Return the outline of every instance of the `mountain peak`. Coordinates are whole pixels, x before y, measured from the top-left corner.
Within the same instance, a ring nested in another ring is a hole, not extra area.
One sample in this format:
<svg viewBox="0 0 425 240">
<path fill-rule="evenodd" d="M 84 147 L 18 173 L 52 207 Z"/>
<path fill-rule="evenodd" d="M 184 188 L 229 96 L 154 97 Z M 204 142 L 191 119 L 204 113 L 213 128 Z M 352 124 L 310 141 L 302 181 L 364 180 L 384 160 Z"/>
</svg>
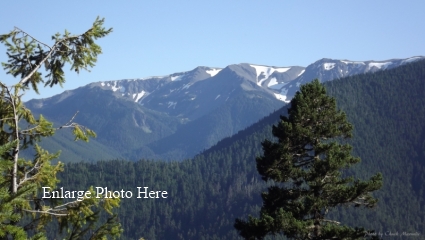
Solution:
<svg viewBox="0 0 425 240">
<path fill-rule="evenodd" d="M 188 101 L 192 103 L 196 102 L 195 99 L 200 99 L 201 95 L 214 89 L 215 94 L 214 99 L 218 100 L 218 94 L 222 97 L 224 92 L 234 91 L 232 90 L 241 86 L 244 91 L 260 90 L 261 89 L 276 99 L 288 103 L 300 86 L 316 78 L 320 79 L 323 82 L 338 78 L 364 73 L 388 69 L 425 58 L 422 56 L 413 56 L 413 57 L 402 59 L 355 61 L 345 59 L 341 60 L 329 58 L 323 58 L 313 63 L 306 67 L 292 66 L 286 67 L 281 67 L 247 63 L 233 64 L 223 68 L 203 66 L 199 66 L 189 71 L 179 72 L 167 75 L 132 79 L 128 79 L 98 82 L 89 84 L 88 88 L 98 87 L 104 90 L 111 90 L 114 96 L 142 104 L 147 104 L 153 107 L 151 101 L 174 110 L 180 108 L 182 103 Z M 57 98 L 59 102 L 71 93 L 63 94 Z M 198 85 L 206 80 L 207 84 Z M 231 90 L 224 90 L 231 87 Z M 179 102 L 180 107 L 176 107 Z M 208 89 L 202 89 L 207 86 Z"/>
</svg>

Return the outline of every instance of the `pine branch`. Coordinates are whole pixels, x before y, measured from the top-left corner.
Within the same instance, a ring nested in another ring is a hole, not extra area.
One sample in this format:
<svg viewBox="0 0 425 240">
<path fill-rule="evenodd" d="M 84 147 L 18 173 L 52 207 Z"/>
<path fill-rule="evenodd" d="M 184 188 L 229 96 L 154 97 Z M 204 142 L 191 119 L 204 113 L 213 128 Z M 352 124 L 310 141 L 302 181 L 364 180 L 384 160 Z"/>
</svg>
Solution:
<svg viewBox="0 0 425 240">
<path fill-rule="evenodd" d="M 61 43 L 66 40 L 68 39 L 66 38 L 63 39 L 55 43 L 50 49 L 48 53 L 41 62 L 37 65 L 36 66 L 28 75 L 19 81 L 19 84 L 21 84 L 25 85 L 35 72 L 39 71 L 38 70 L 47 60 L 53 53 L 56 47 Z"/>
<path fill-rule="evenodd" d="M 86 127 L 73 122 L 73 121 L 78 113 L 80 112 L 78 110 L 69 121 L 65 124 L 55 128 L 49 129 L 54 131 L 59 130 L 65 128 L 73 128 L 80 127 L 84 129 L 84 130 L 88 130 L 87 129 Z M 32 132 L 35 131 L 38 127 L 39 129 L 40 125 L 37 125 L 31 128 L 28 128 L 24 130 L 20 131 L 21 136 L 22 135 L 41 136 L 42 136 L 49 133 L 49 131 L 39 132 Z"/>
<path fill-rule="evenodd" d="M 22 209 L 27 212 L 38 213 L 47 214 L 57 216 L 67 216 L 69 215 L 68 210 L 69 209 L 65 207 L 74 207 L 82 201 L 75 200 L 55 207 L 44 210 L 36 210 Z M 66 212 L 67 213 L 62 213 L 62 212 Z"/>
</svg>

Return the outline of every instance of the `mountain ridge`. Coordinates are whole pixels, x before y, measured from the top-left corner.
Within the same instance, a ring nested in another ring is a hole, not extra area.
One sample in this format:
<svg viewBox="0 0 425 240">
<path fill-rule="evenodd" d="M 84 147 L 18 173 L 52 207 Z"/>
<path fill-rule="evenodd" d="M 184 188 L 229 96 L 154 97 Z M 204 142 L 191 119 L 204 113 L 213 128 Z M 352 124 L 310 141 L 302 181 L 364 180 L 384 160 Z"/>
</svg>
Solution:
<svg viewBox="0 0 425 240">
<path fill-rule="evenodd" d="M 256 122 L 287 103 L 303 83 L 319 78 L 324 82 L 340 78 L 345 75 L 366 73 L 389 69 L 422 59 L 425 57 L 410 57 L 412 58 L 377 61 L 354 61 L 323 58 L 305 68 L 297 66 L 279 67 L 244 63 L 240 64 L 233 64 L 223 68 L 197 67 L 190 71 L 181 72 L 159 77 L 96 82 L 46 99 L 34 99 L 25 103 L 34 113 L 42 114 L 59 126 L 68 121 L 75 112 L 80 111 L 76 119 L 79 123 L 92 129 L 99 134 L 99 138 L 94 140 L 98 144 L 114 150 L 114 157 L 137 160 L 143 158 L 178 160 L 192 157 L 203 150 L 209 148 L 222 139 L 232 135 Z M 100 160 L 93 151 L 88 158 L 93 160 Z M 79 156 L 76 151 L 73 156 Z M 81 157 L 88 157 L 80 153 Z M 66 142 L 63 138 L 61 142 Z"/>
<path fill-rule="evenodd" d="M 202 77 L 190 82 L 192 86 L 194 81 L 195 82 L 212 78 L 218 74 L 223 70 L 230 69 L 235 72 L 235 67 L 242 67 L 248 74 L 253 72 L 247 71 L 247 67 L 252 67 L 257 76 L 257 80 L 238 71 L 237 74 L 255 82 L 260 86 L 266 85 L 267 89 L 276 90 L 275 93 L 282 94 L 283 86 L 275 86 L 279 84 L 292 82 L 298 85 L 310 81 L 315 78 L 319 78 L 323 82 L 334 79 L 362 73 L 371 72 L 393 68 L 409 62 L 420 60 L 425 58 L 424 56 L 413 56 L 413 57 L 401 59 L 396 58 L 385 60 L 354 61 L 345 59 L 339 60 L 340 59 L 323 58 L 305 67 L 297 66 L 293 66 L 281 67 L 247 63 L 232 64 L 222 68 L 202 66 L 197 67 L 189 71 L 174 73 L 168 75 L 134 79 L 130 79 L 133 81 L 149 81 L 154 79 L 163 81 L 168 78 L 170 82 L 181 81 L 189 75 L 198 72 L 205 71 Z M 309 69 L 324 67 L 323 70 L 332 74 L 327 74 L 321 73 L 310 79 Z M 131 81 L 127 79 L 122 80 L 101 81 L 92 83 L 95 86 L 101 85 L 105 83 L 125 81 Z M 115 91 L 119 89 L 114 85 L 110 84 L 111 90 Z M 331 70 L 335 68 L 336 63 L 336 70 L 340 71 L 338 74 Z M 280 76 L 281 79 L 276 79 L 276 76 Z M 133 100 L 135 98 L 139 101 L 135 96 L 132 96 Z M 185 85 L 188 89 L 190 86 Z"/>
</svg>

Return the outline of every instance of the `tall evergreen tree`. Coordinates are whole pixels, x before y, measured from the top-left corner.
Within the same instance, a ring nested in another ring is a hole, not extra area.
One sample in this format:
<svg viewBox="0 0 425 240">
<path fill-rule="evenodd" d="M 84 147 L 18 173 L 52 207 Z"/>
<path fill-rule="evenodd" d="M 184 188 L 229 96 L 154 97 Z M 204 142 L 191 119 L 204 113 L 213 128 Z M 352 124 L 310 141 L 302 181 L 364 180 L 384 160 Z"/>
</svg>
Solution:
<svg viewBox="0 0 425 240">
<path fill-rule="evenodd" d="M 59 181 L 55 175 L 63 169 L 63 163 L 54 164 L 50 162 L 60 154 L 51 154 L 40 148 L 37 144 L 42 137 L 50 137 L 59 129 L 72 128 L 76 139 L 88 141 L 89 137 L 94 137 L 95 133 L 89 129 L 74 122 L 75 115 L 70 117 L 70 121 L 58 127 L 53 127 L 53 124 L 40 115 L 38 120 L 23 103 L 22 98 L 25 92 L 32 89 L 38 93 L 38 85 L 43 84 L 52 87 L 65 82 L 63 67 L 67 64 L 71 64 L 71 70 L 78 72 L 82 69 L 93 67 L 101 50 L 100 46 L 95 43 L 96 39 L 101 38 L 109 34 L 113 30 L 103 28 L 104 19 L 97 18 L 89 30 L 80 35 L 73 35 L 66 31 L 63 35 L 58 33 L 53 36 L 54 44 L 50 46 L 40 41 L 21 29 L 16 28 L 9 33 L 0 36 L 0 40 L 7 48 L 8 62 L 2 64 L 7 73 L 19 79 L 15 85 L 8 85 L 0 80 L 0 221 L 0 239 L 45 239 L 44 228 L 48 222 L 57 219 L 61 229 L 68 229 L 68 239 L 80 239 L 84 237 L 92 239 L 103 239 L 107 236 L 117 237 L 121 231 L 120 226 L 112 216 L 103 226 L 95 225 L 99 212 L 104 210 L 112 215 L 111 209 L 118 206 L 119 199 L 87 198 L 64 203 L 56 201 L 49 201 L 40 197 L 42 187 L 49 187 L 53 190 Z M 20 157 L 20 151 L 33 145 L 36 153 L 33 159 L 27 160 Z M 41 71 L 42 66 L 47 74 L 44 78 Z M 91 187 L 91 196 L 95 195 Z"/>
<path fill-rule="evenodd" d="M 259 218 L 249 216 L 248 221 L 236 219 L 234 226 L 239 232 L 241 236 L 247 239 L 261 239 L 270 234 L 282 234 L 291 239 L 363 239 L 366 235 L 373 236 L 363 228 L 355 228 L 344 226 L 339 222 L 328 218 L 328 211 L 342 205 L 371 208 L 376 205 L 377 201 L 370 193 L 381 188 L 382 184 L 382 175 L 378 173 L 367 181 L 360 180 L 344 176 L 342 171 L 361 161 L 351 155 L 352 147 L 343 141 L 352 136 L 353 127 L 347 120 L 344 112 L 337 110 L 335 99 L 328 96 L 324 87 L 317 79 L 312 82 L 302 86 L 291 102 L 291 106 L 288 110 L 288 117 L 282 116 L 278 125 L 273 127 L 272 133 L 278 139 L 277 143 L 266 140 L 262 143 L 264 156 L 257 158 L 257 169 L 264 181 L 273 181 L 274 185 L 268 188 L 268 192 L 262 194 L 263 203 Z"/>
</svg>

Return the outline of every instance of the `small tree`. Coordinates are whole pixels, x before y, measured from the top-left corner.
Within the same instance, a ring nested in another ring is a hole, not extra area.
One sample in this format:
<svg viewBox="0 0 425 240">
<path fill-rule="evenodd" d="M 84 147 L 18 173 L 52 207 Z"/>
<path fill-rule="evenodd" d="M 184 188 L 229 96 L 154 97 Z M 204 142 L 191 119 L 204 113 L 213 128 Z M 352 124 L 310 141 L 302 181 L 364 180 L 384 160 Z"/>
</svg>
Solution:
<svg viewBox="0 0 425 240">
<path fill-rule="evenodd" d="M 44 137 L 51 137 L 57 129 L 72 128 L 76 139 L 88 141 L 89 137 L 95 137 L 95 133 L 89 129 L 74 122 L 75 115 L 70 117 L 70 121 L 56 128 L 41 115 L 36 119 L 29 109 L 25 107 L 22 101 L 22 97 L 25 92 L 31 89 L 38 93 L 39 84 L 52 87 L 58 84 L 62 85 L 65 81 L 63 69 L 66 63 L 71 64 L 71 69 L 78 73 L 83 69 L 87 70 L 94 65 L 101 50 L 100 46 L 95 43 L 96 39 L 101 38 L 109 34 L 113 30 L 103 28 L 104 19 L 97 18 L 90 29 L 81 35 L 72 35 L 67 31 L 62 35 L 58 33 L 52 37 L 54 44 L 50 46 L 38 40 L 21 29 L 16 28 L 8 34 L 0 35 L 0 40 L 7 48 L 8 62 L 2 64 L 7 73 L 20 79 L 16 84 L 9 86 L 0 81 L 0 222 L 0 239 L 28 239 L 28 234 L 33 235 L 32 239 L 45 239 L 45 225 L 54 219 L 58 220 L 61 229 L 67 229 L 69 239 L 80 239 L 84 237 L 92 239 L 102 239 L 107 236 L 117 237 L 122 231 L 114 216 L 108 219 L 106 223 L 101 226 L 95 225 L 99 214 L 103 209 L 112 215 L 112 209 L 118 206 L 119 199 L 88 198 L 81 201 L 77 200 L 65 203 L 46 201 L 40 198 L 39 190 L 43 187 L 55 188 L 58 182 L 56 174 L 64 168 L 62 162 L 54 165 L 50 162 L 60 154 L 51 154 L 41 148 L 36 144 Z M 33 160 L 26 160 L 19 157 L 22 150 L 33 145 L 36 153 Z M 41 70 L 43 66 L 46 74 L 43 78 Z"/>
<path fill-rule="evenodd" d="M 236 219 L 234 226 L 245 239 L 261 239 L 270 234 L 282 234 L 291 239 L 363 239 L 367 232 L 362 228 L 353 228 L 340 225 L 340 222 L 327 218 L 328 210 L 341 205 L 353 205 L 357 207 L 363 206 L 369 208 L 374 207 L 378 200 L 371 196 L 371 192 L 380 189 L 382 185 L 382 176 L 379 172 L 368 181 L 355 180 L 351 177 L 342 177 L 342 170 L 360 162 L 360 159 L 351 155 L 352 147 L 348 144 L 340 144 L 346 139 L 352 137 L 352 126 L 346 119 L 345 113 L 337 110 L 335 99 L 327 96 L 324 86 L 317 79 L 310 83 L 302 86 L 293 99 L 288 110 L 288 117 L 281 116 L 281 120 L 277 126 L 273 126 L 273 134 L 279 141 L 274 143 L 266 139 L 262 144 L 265 155 L 257 158 L 257 168 L 264 181 L 272 180 L 277 184 L 268 188 L 268 192 L 262 194 L 263 203 L 259 218 L 249 217 L 248 221 Z"/>
</svg>

